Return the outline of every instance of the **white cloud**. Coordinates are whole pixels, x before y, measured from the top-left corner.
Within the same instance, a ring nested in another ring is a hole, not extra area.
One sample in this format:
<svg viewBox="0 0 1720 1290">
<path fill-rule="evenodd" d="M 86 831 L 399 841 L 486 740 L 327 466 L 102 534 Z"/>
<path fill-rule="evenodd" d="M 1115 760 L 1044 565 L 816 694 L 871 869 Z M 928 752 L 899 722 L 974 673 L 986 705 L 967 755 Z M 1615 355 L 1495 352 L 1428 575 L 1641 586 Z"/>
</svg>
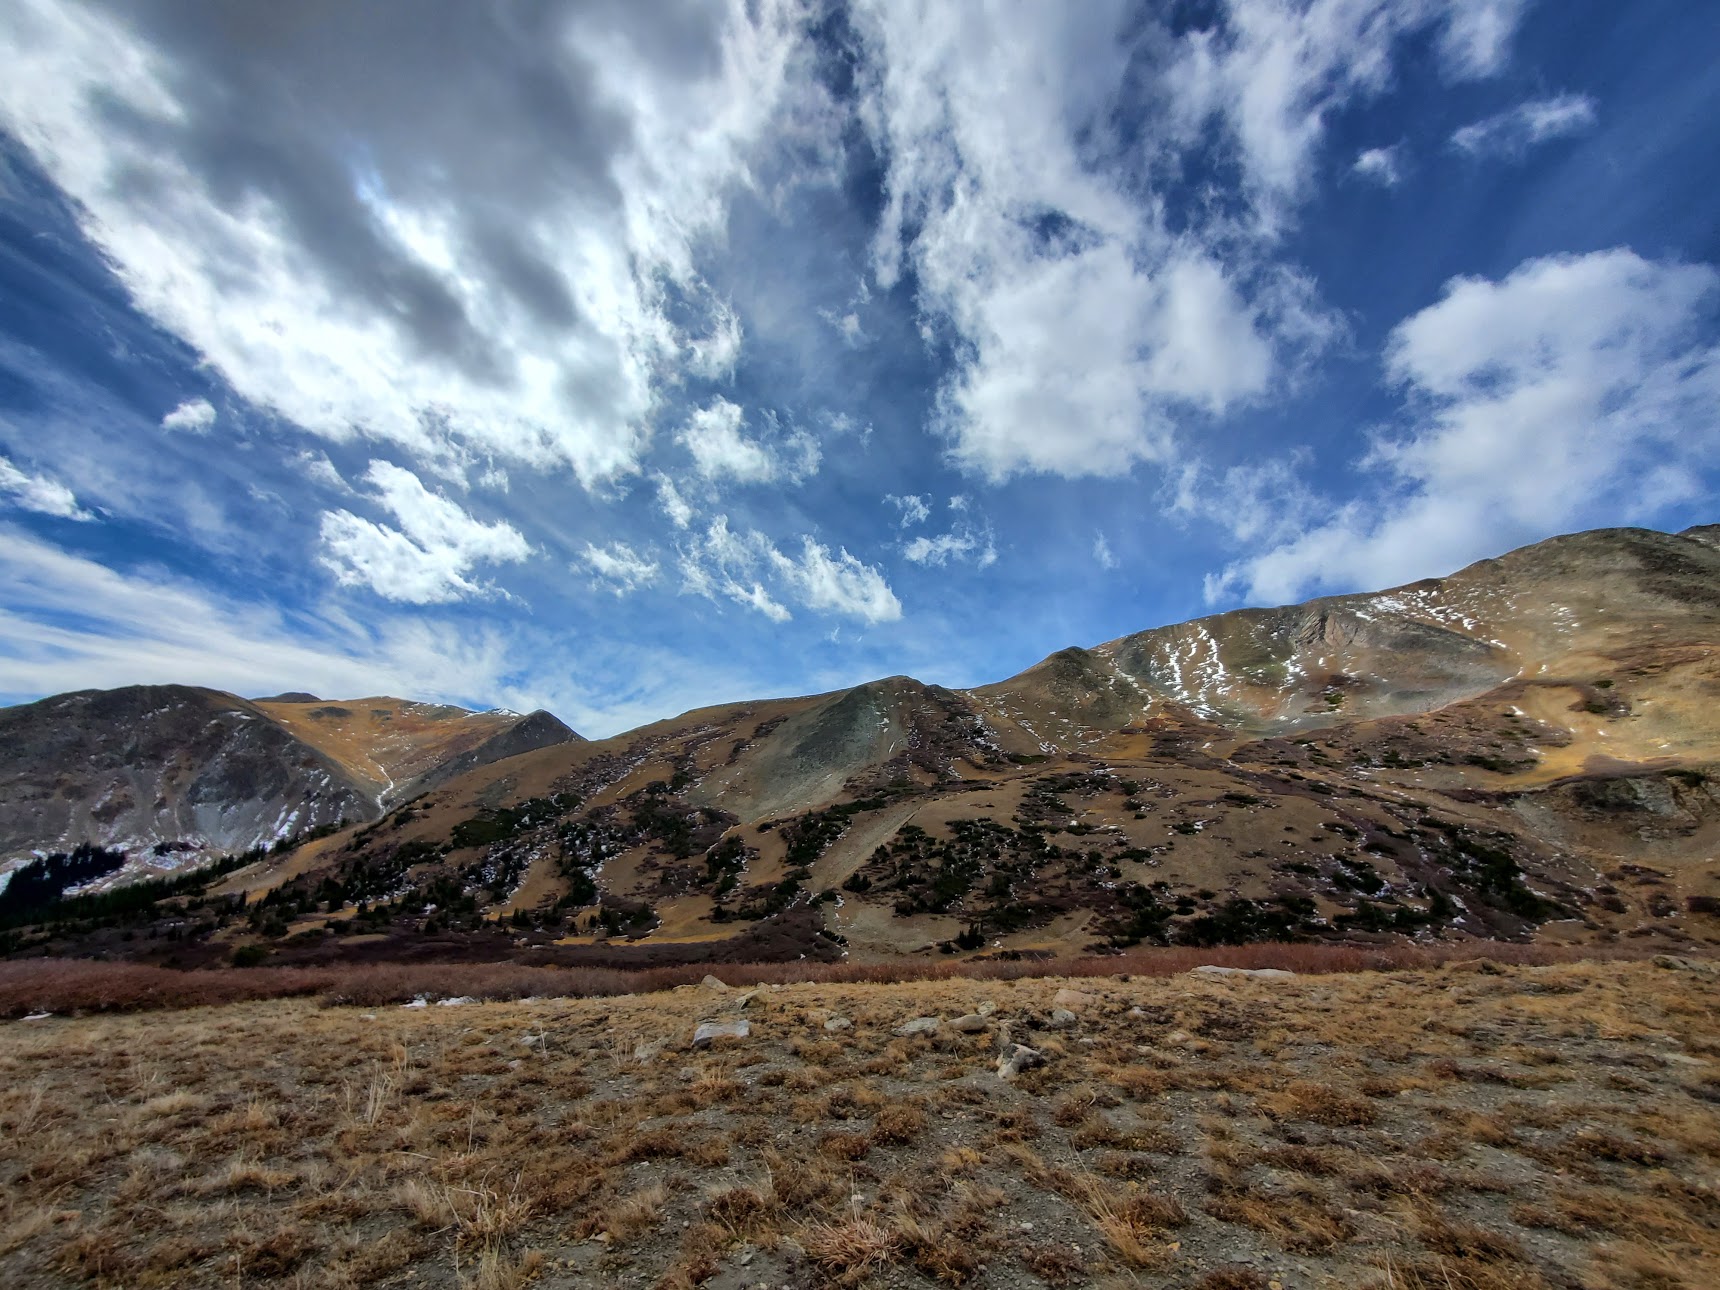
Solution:
<svg viewBox="0 0 1720 1290">
<path fill-rule="evenodd" d="M 520 533 L 504 521 L 482 522 L 445 497 L 426 488 L 416 474 L 384 461 L 372 460 L 365 477 L 378 501 L 394 518 L 399 528 L 376 523 L 343 510 L 323 513 L 320 560 L 343 585 L 367 586 L 387 600 L 418 604 L 445 602 L 485 593 L 487 588 L 468 579 L 467 574 L 478 563 L 518 562 L 527 558 L 533 550 Z"/>
<path fill-rule="evenodd" d="M 1459 150 L 1475 156 L 1519 156 L 1538 144 L 1554 139 L 1583 133 L 1593 128 L 1597 120 L 1594 100 L 1588 96 L 1568 93 L 1545 99 L 1530 101 L 1461 128 L 1452 134 L 1452 144 Z"/>
<path fill-rule="evenodd" d="M 798 482 L 818 472 L 822 454 L 817 441 L 803 431 L 796 431 L 768 442 L 748 437 L 744 432 L 745 416 L 741 407 L 719 396 L 708 406 L 694 410 L 677 438 L 693 457 L 695 469 L 707 480 L 731 479 L 743 483 L 764 483 L 779 480 Z"/>
<path fill-rule="evenodd" d="M 181 403 L 163 417 L 160 424 L 163 429 L 199 434 L 207 433 L 213 426 L 217 418 L 217 411 L 207 399 L 198 398 Z"/>
<path fill-rule="evenodd" d="M 730 302 L 720 300 L 713 309 L 712 330 L 708 336 L 689 343 L 687 366 L 694 373 L 711 380 L 731 380 L 738 362 L 743 338 L 741 323 Z"/>
<path fill-rule="evenodd" d="M 1098 532 L 1095 536 L 1092 552 L 1094 560 L 1104 569 L 1108 571 L 1115 570 L 1119 563 L 1106 537 L 1103 532 Z"/>
<path fill-rule="evenodd" d="M 653 475 L 659 507 L 677 529 L 687 529 L 694 516 L 694 510 L 670 477 L 662 472 L 658 472 Z"/>
<path fill-rule="evenodd" d="M 353 630 L 343 640 L 319 639 L 275 609 L 209 593 L 157 571 L 122 573 L 12 530 L 3 535 L 8 558 L 0 563 L 0 694 L 29 697 L 95 686 L 175 683 L 204 685 L 251 695 L 298 689 L 343 695 L 393 693 L 411 696 L 474 696 L 504 671 L 499 639 L 491 634 L 461 635 L 422 619 L 367 633 L 333 613 L 319 616 L 319 624 Z"/>
<path fill-rule="evenodd" d="M 417 610 L 406 620 L 367 612 L 355 619 L 334 605 L 296 617 L 231 595 L 216 595 L 157 570 L 120 571 L 56 548 L 20 530 L 0 529 L 6 559 L 0 562 L 0 701 L 19 702 L 79 689 L 137 684 L 195 684 L 253 696 L 300 689 L 332 698 L 387 694 L 479 708 L 549 709 L 591 737 L 602 737 L 711 700 L 713 693 L 756 693 L 766 682 L 708 659 L 698 662 L 635 642 L 617 648 L 583 640 L 575 656 L 558 653 L 565 640 L 551 633 L 530 635 L 464 619 L 438 621 Z"/>
<path fill-rule="evenodd" d="M 660 14 L 653 5 L 546 7 L 504 14 L 487 5 L 457 6 L 426 27 L 413 7 L 331 7 L 315 22 L 202 23 L 171 6 L 78 5 L 23 0 L 0 7 L 7 70 L 0 82 L 0 124 L 73 200 L 81 223 L 144 314 L 191 346 L 243 398 L 322 437 L 391 441 L 447 475 L 477 457 L 570 471 L 588 487 L 636 470 L 663 385 L 683 360 L 709 374 L 731 371 L 741 331 L 731 312 L 707 341 L 688 342 L 669 319 L 672 291 L 700 294 L 694 248 L 722 234 L 730 193 L 747 184 L 806 74 L 802 14 L 787 0 L 735 1 Z"/>
<path fill-rule="evenodd" d="M 1449 571 L 1506 545 L 1568 531 L 1596 517 L 1649 519 L 1663 506 L 1704 494 L 1703 475 L 1720 456 L 1720 347 L 1695 340 L 1696 325 L 1720 291 L 1720 273 L 1706 266 L 1647 261 L 1627 249 L 1528 260 L 1501 281 L 1454 278 L 1440 300 L 1398 325 L 1385 354 L 1388 376 L 1404 390 L 1413 418 L 1405 434 L 1377 439 L 1361 466 L 1378 482 L 1349 505 L 1305 508 L 1308 523 L 1264 552 L 1233 564 L 1208 585 L 1214 599 L 1240 591 L 1252 601 L 1292 601 L 1311 588 L 1373 588 Z"/>
<path fill-rule="evenodd" d="M 1355 175 L 1388 188 L 1397 186 L 1403 179 L 1402 144 L 1389 147 L 1377 147 L 1364 150 L 1357 157 L 1351 168 Z"/>
<path fill-rule="evenodd" d="M 297 463 L 306 477 L 316 483 L 339 492 L 349 493 L 353 491 L 325 453 L 319 451 L 303 450 L 297 456 Z"/>
<path fill-rule="evenodd" d="M 626 595 L 655 581 L 659 571 L 659 564 L 636 552 L 627 544 L 615 543 L 603 548 L 588 543 L 583 550 L 584 566 L 618 596 Z"/>
<path fill-rule="evenodd" d="M 1329 116 L 1388 88 L 1395 50 L 1408 36 L 1434 26 L 1456 75 L 1487 74 L 1500 66 L 1520 5 L 1464 0 L 1224 0 L 1207 21 L 1173 33 L 1120 4 L 907 6 L 873 2 L 857 6 L 870 86 L 861 112 L 888 165 L 884 211 L 873 247 L 874 276 L 891 287 L 912 267 L 928 343 L 956 353 L 933 420 L 958 467 L 994 481 L 1025 472 L 1105 476 L 1176 458 L 1182 429 L 1265 397 L 1340 330 L 1306 276 L 1274 261 L 1282 234 L 1314 184 Z M 1174 190 L 1190 164 L 1213 169 L 1235 162 L 1240 179 L 1182 203 Z M 1118 135 L 1119 107 L 1139 117 L 1141 87 L 1149 88 L 1146 119 Z M 1384 174 L 1379 157 L 1363 171 Z"/>
<path fill-rule="evenodd" d="M 94 520 L 94 516 L 79 505 L 73 491 L 57 480 L 23 471 L 7 458 L 0 456 L 0 493 L 9 497 L 11 503 L 21 509 L 65 519 L 84 521 Z"/>
<path fill-rule="evenodd" d="M 971 500 L 963 494 L 949 498 L 948 507 L 952 515 L 950 531 L 933 535 L 920 534 L 907 542 L 900 548 L 905 558 L 918 564 L 940 568 L 951 562 L 970 562 L 980 569 L 988 568 L 998 560 L 991 525 L 982 519 L 975 519 Z M 918 517 L 923 521 L 929 513 L 922 498 L 909 499 L 921 502 L 922 514 Z"/>
<path fill-rule="evenodd" d="M 907 528 L 925 521 L 929 518 L 930 510 L 928 499 L 923 496 L 911 495 L 886 495 L 884 501 L 898 510 L 898 527 Z"/>
<path fill-rule="evenodd" d="M 771 560 L 788 584 L 798 591 L 801 603 L 814 611 L 840 614 L 874 624 L 900 619 L 902 612 L 900 603 L 879 571 L 855 558 L 845 548 L 832 555 L 828 548 L 809 537 L 804 537 L 800 557 L 794 558 L 773 551 Z"/>
<path fill-rule="evenodd" d="M 1502 69 L 1508 60 L 1509 43 L 1531 0 L 1450 0 L 1447 22 L 1441 37 L 1440 47 L 1448 68 L 1461 77 L 1481 77 L 1493 75 Z"/>
<path fill-rule="evenodd" d="M 879 570 L 866 564 L 840 547 L 833 556 L 829 548 L 809 536 L 802 538 L 799 556 L 786 555 L 767 536 L 755 530 L 738 532 L 730 528 L 726 514 L 717 516 L 679 551 L 683 591 L 715 600 L 720 596 L 753 609 L 780 623 L 792 617 L 779 595 L 815 612 L 839 614 L 874 624 L 901 618 L 901 605 Z M 775 583 L 775 595 L 766 585 Z"/>
</svg>

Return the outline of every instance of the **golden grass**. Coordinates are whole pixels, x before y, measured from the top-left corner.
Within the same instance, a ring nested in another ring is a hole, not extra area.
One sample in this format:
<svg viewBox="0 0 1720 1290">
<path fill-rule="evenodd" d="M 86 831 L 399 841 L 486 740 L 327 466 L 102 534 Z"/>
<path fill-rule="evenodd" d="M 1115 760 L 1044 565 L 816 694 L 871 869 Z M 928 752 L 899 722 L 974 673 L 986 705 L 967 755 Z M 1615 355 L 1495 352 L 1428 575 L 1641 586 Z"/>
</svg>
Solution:
<svg viewBox="0 0 1720 1290">
<path fill-rule="evenodd" d="M 633 1282 L 676 1289 L 709 1283 L 959 1285 L 1012 1277 L 1056 1285 L 1264 1287 L 1282 1268 L 1285 1286 L 1703 1288 L 1720 1260 L 1720 1101 L 1720 993 L 1691 974 L 1618 964 L 1331 974 L 1277 981 L 1091 977 L 1076 1026 L 1048 1025 L 1057 979 L 768 984 L 744 1008 L 753 1036 L 723 1049 L 692 1049 L 696 1021 L 739 1012 L 733 994 L 690 986 L 642 995 L 421 1008 L 337 1008 L 295 998 L 145 1015 L 107 1014 L 0 1026 L 0 1285 L 125 1287 L 423 1285 L 488 1288 Z M 993 1072 L 996 1038 L 947 1032 L 906 1041 L 890 1033 L 904 1016 L 965 1014 L 989 999 L 997 1026 L 1048 1055 L 1046 1065 L 1007 1083 Z M 852 1031 L 824 1032 L 829 1015 L 852 1018 Z M 1642 1087 L 1627 1093 L 1611 1080 L 1622 1070 Z"/>
</svg>

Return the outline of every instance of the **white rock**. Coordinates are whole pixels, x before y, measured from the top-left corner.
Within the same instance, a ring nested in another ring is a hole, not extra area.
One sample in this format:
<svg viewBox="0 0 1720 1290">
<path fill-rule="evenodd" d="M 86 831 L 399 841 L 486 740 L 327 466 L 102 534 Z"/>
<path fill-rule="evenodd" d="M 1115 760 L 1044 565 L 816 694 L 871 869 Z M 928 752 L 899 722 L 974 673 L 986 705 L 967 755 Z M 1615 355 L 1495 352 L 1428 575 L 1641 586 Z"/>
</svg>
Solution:
<svg viewBox="0 0 1720 1290">
<path fill-rule="evenodd" d="M 982 1002 L 976 1007 L 975 1012 L 982 1017 L 986 1017 L 991 1015 L 997 1011 L 997 1004 L 991 1000 L 987 1000 Z"/>
<path fill-rule="evenodd" d="M 466 996 L 461 996 L 437 1000 L 438 1006 L 458 1006 L 477 1002 L 474 998 Z"/>
<path fill-rule="evenodd" d="M 1077 1014 L 1067 1009 L 1059 1007 L 1053 1010 L 1050 1017 L 1050 1024 L 1057 1027 L 1065 1027 L 1075 1024 L 1078 1020 Z"/>
<path fill-rule="evenodd" d="M 22 1020 L 31 1022 L 49 1019 L 54 1015 L 50 1012 L 43 1011 L 25 1015 Z"/>
<path fill-rule="evenodd" d="M 1245 969 L 1212 965 L 1203 965 L 1190 970 L 1189 974 L 1209 978 L 1232 977 L 1251 977 L 1261 979 L 1289 979 L 1295 977 L 1295 973 L 1287 970 L 1266 968 L 1262 969 Z"/>
<path fill-rule="evenodd" d="M 893 1033 L 899 1037 L 910 1037 L 918 1035 L 927 1035 L 935 1033 L 939 1027 L 939 1019 L 935 1017 L 925 1016 L 912 1019 L 896 1028 Z"/>
<path fill-rule="evenodd" d="M 707 974 L 700 983 L 703 988 L 719 991 L 727 991 L 730 987 L 713 975 Z"/>
<path fill-rule="evenodd" d="M 709 1021 L 701 1023 L 696 1027 L 693 1038 L 694 1047 L 706 1047 L 715 1040 L 721 1038 L 735 1038 L 742 1039 L 750 1037 L 750 1023 L 744 1020 L 733 1021 Z"/>
<path fill-rule="evenodd" d="M 404 1008 L 423 1008 L 428 1006 L 428 1001 L 422 995 L 413 1000 L 400 1006 Z"/>
<path fill-rule="evenodd" d="M 978 1033 L 984 1031 L 988 1025 L 986 1018 L 978 1013 L 966 1015 L 955 1019 L 950 1024 L 953 1029 L 963 1033 Z"/>
<path fill-rule="evenodd" d="M 1039 1051 L 1023 1045 L 1015 1044 L 1008 1053 L 998 1059 L 997 1074 L 1005 1080 L 1013 1080 L 1024 1070 L 1043 1065 L 1045 1061 L 1044 1055 Z"/>
<path fill-rule="evenodd" d="M 825 1031 L 833 1033 L 851 1029 L 853 1024 L 849 1019 L 842 1017 L 832 1017 L 824 1022 L 823 1027 Z"/>
</svg>

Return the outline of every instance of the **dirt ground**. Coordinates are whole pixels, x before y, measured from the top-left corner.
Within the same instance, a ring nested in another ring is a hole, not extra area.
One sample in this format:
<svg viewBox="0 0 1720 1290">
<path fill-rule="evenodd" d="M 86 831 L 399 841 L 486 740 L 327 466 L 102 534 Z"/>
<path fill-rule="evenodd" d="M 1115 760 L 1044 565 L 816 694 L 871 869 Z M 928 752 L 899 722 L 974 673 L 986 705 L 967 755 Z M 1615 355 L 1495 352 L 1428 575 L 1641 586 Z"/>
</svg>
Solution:
<svg viewBox="0 0 1720 1290">
<path fill-rule="evenodd" d="M 1705 964 L 1508 967 L 1474 962 L 1429 970 L 1284 977 L 1210 976 L 723 988 L 703 986 L 622 998 L 355 1009 L 286 1000 L 180 1012 L 17 1021 L 0 1028 L 0 1285 L 568 1287 L 1079 1286 L 1284 1290 L 1295 1288 L 1714 1287 L 1720 1275 L 1720 976 Z M 695 1046 L 694 1027 L 702 1021 L 746 1022 L 748 1035 Z M 1034 1051 L 1013 1079 L 996 1067 L 1018 1044 Z M 895 1033 L 922 1016 L 941 1019 L 930 1034 Z"/>
</svg>

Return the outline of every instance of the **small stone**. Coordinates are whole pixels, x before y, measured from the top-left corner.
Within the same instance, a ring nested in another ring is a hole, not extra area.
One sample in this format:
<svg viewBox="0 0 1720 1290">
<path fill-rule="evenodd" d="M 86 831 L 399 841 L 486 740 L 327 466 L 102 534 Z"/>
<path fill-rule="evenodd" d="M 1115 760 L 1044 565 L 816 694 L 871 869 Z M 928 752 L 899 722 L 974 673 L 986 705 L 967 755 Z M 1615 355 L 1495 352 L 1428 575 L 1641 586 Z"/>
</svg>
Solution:
<svg viewBox="0 0 1720 1290">
<path fill-rule="evenodd" d="M 744 1020 L 733 1021 L 709 1021 L 701 1023 L 696 1027 L 693 1038 L 693 1046 L 700 1048 L 707 1047 L 715 1040 L 721 1038 L 731 1038 L 744 1039 L 750 1037 L 750 1023 Z"/>
<path fill-rule="evenodd" d="M 1081 991 L 1065 988 L 1057 991 L 1053 998 L 1053 1005 L 1058 1008 L 1075 1009 L 1100 1002 L 1097 996 Z"/>
<path fill-rule="evenodd" d="M 1016 1043 L 1007 1054 L 999 1058 L 996 1069 L 1000 1078 L 1013 1081 L 1023 1070 L 1045 1065 L 1045 1057 L 1040 1051 Z"/>
<path fill-rule="evenodd" d="M 1066 1008 L 1059 1007 L 1052 1010 L 1050 1017 L 1050 1025 L 1057 1027 L 1067 1027 L 1077 1023 L 1078 1018 L 1075 1013 Z"/>
<path fill-rule="evenodd" d="M 984 1031 L 988 1024 L 985 1016 L 975 1013 L 957 1018 L 950 1023 L 951 1027 L 957 1031 L 964 1033 L 978 1033 Z"/>
<path fill-rule="evenodd" d="M 851 1029 L 853 1024 L 850 1020 L 844 1017 L 837 1016 L 829 1018 L 822 1024 L 825 1031 L 833 1033 Z"/>
<path fill-rule="evenodd" d="M 893 1032 L 897 1037 L 911 1037 L 921 1035 L 930 1035 L 937 1031 L 940 1023 L 938 1017 L 924 1016 L 912 1019 L 895 1028 Z"/>
<path fill-rule="evenodd" d="M 730 987 L 713 975 L 707 974 L 700 983 L 703 988 L 725 993 Z"/>
</svg>

